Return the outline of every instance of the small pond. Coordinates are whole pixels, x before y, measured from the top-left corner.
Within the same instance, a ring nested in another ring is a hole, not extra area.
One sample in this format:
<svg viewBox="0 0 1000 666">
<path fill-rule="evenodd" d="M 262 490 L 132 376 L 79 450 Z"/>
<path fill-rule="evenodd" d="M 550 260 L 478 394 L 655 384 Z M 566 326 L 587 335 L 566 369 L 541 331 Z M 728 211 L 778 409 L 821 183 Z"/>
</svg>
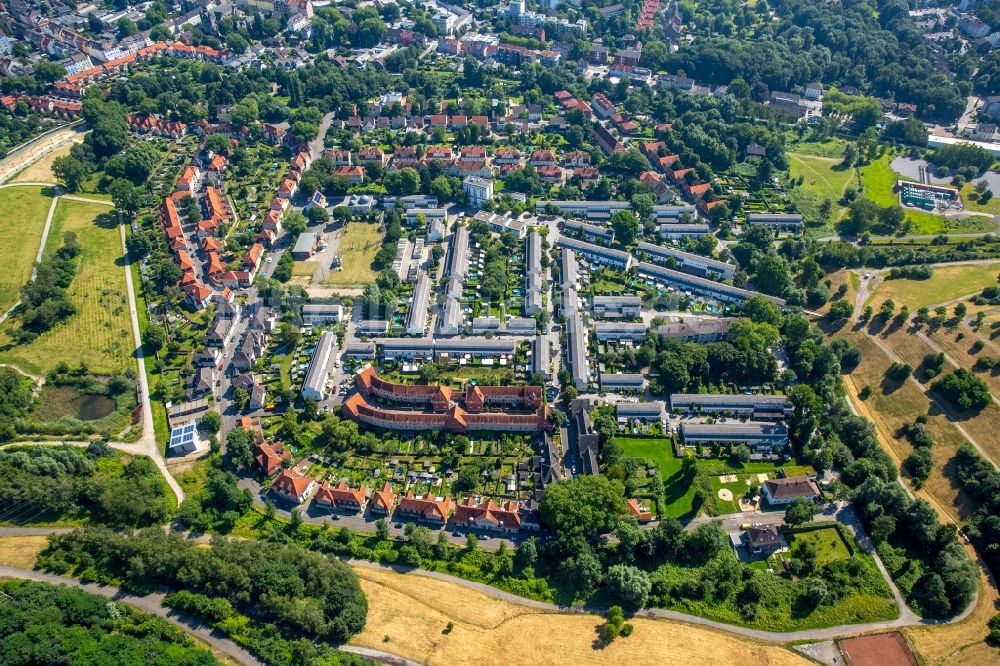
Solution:
<svg viewBox="0 0 1000 666">
<path fill-rule="evenodd" d="M 101 419 L 109 415 L 116 409 L 117 405 L 115 401 L 103 395 L 93 394 L 83 394 L 71 400 L 70 403 L 77 412 L 77 418 L 84 421 L 92 421 Z"/>
</svg>

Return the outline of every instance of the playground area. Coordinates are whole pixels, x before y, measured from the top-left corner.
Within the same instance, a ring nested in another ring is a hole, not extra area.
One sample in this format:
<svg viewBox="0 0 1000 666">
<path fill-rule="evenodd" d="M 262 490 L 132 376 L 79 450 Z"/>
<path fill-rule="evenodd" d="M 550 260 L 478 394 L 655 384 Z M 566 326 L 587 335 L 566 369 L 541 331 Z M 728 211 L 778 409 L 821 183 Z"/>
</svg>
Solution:
<svg viewBox="0 0 1000 666">
<path fill-rule="evenodd" d="M 713 491 L 716 495 L 719 510 L 724 513 L 751 512 L 760 510 L 760 486 L 771 477 L 766 473 L 750 473 L 748 474 L 726 474 L 714 477 L 710 481 Z"/>
</svg>

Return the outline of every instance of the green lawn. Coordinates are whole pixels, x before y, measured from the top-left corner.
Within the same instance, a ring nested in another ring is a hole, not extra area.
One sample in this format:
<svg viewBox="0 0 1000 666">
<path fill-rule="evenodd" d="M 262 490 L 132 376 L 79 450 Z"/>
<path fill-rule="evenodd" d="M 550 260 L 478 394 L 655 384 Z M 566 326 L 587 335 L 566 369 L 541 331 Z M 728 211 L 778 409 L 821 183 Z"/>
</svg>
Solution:
<svg viewBox="0 0 1000 666">
<path fill-rule="evenodd" d="M 825 138 L 818 141 L 814 138 L 803 140 L 799 140 L 797 136 L 793 133 L 786 134 L 786 151 L 804 155 L 834 158 L 843 158 L 845 147 L 847 142 L 843 139 L 835 137 Z"/>
<path fill-rule="evenodd" d="M 1000 265 L 999 263 L 982 265 L 974 264 L 935 267 L 933 276 L 928 280 L 887 279 L 880 283 L 866 303 L 877 309 L 885 299 L 893 299 L 897 310 L 906 304 L 913 313 L 921 307 L 928 307 L 977 292 L 989 286 L 995 285 Z"/>
<path fill-rule="evenodd" d="M 381 248 L 384 235 L 380 230 L 380 225 L 353 221 L 347 224 L 340 239 L 338 251 L 341 259 L 342 271 L 332 271 L 324 282 L 325 286 L 361 286 L 375 279 L 376 273 L 371 267 L 371 263 Z"/>
<path fill-rule="evenodd" d="M 849 184 L 856 184 L 855 170 L 850 168 L 839 168 L 841 160 L 835 158 L 789 153 L 789 175 L 794 181 L 801 177 L 804 181 L 789 192 L 789 197 L 808 221 L 820 219 L 819 209 L 825 199 L 834 203 L 831 215 L 820 224 L 810 224 L 807 229 L 809 236 L 824 236 L 836 233 L 835 224 L 840 219 L 841 207 L 838 203 Z"/>
<path fill-rule="evenodd" d="M 927 235 L 943 233 L 964 233 L 994 231 L 996 225 L 989 220 L 981 217 L 972 217 L 965 219 L 948 218 L 938 215 L 906 208 L 906 219 L 912 223 L 910 233 L 916 235 Z M 893 188 L 901 176 L 890 167 L 892 155 L 888 153 L 860 169 L 863 188 L 863 195 L 883 207 L 897 204 L 898 200 Z"/>
<path fill-rule="evenodd" d="M 31 274 L 48 210 L 51 204 L 51 198 L 45 195 L 42 188 L 25 186 L 0 189 L 0 208 L 4 213 L 0 220 L 0 264 L 4 269 L 0 275 L 0 313 L 5 312 L 17 301 L 20 288 L 27 282 Z"/>
<path fill-rule="evenodd" d="M 656 465 L 664 484 L 664 506 L 660 518 L 677 518 L 691 514 L 696 487 L 693 475 L 684 476 L 682 469 L 682 459 L 674 456 L 670 439 L 663 438 L 615 437 L 614 442 L 621 446 L 624 456 L 647 460 Z"/>
<path fill-rule="evenodd" d="M 743 472 L 736 475 L 738 480 L 734 482 L 726 483 L 722 483 L 719 475 L 713 475 L 709 479 L 715 503 L 720 513 L 736 513 L 740 512 L 739 501 L 746 493 L 750 486 L 748 481 L 756 481 L 756 476 L 757 472 Z M 729 490 L 734 498 L 731 500 L 724 500 L 719 495 L 719 491 L 723 489 Z M 766 473 L 769 477 L 774 475 L 767 471 L 762 473 Z"/>
<path fill-rule="evenodd" d="M 966 210 L 976 212 L 982 212 L 994 215 L 1000 215 L 1000 199 L 995 194 L 984 203 L 980 203 L 980 199 L 978 194 L 975 189 L 974 181 L 965 184 L 960 192 L 961 198 Z"/>
<path fill-rule="evenodd" d="M 785 535 L 793 554 L 806 543 L 814 548 L 817 555 L 817 566 L 821 567 L 838 560 L 844 560 L 850 558 L 851 554 L 835 526 L 829 525 L 821 528 Z"/>
<path fill-rule="evenodd" d="M 116 220 L 110 206 L 61 200 L 57 205 L 45 250 L 49 254 L 62 245 L 64 232 L 74 232 L 81 247 L 76 274 L 68 290 L 69 295 L 77 310 L 72 317 L 41 335 L 29 344 L 15 345 L 8 334 L 16 322 L 8 320 L 0 331 L 0 362 L 12 364 L 34 373 L 45 374 L 62 361 L 74 367 L 84 362 L 95 374 L 107 374 L 124 371 L 131 364 L 134 347 L 129 319 L 125 280 L 122 266 L 118 264 L 123 254 Z"/>
</svg>

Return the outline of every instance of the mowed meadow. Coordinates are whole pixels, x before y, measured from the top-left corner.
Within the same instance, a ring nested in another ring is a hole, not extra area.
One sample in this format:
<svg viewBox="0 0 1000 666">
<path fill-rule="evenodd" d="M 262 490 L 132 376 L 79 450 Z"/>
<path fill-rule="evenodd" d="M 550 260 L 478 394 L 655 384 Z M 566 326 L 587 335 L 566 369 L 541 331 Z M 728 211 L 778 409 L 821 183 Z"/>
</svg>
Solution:
<svg viewBox="0 0 1000 666">
<path fill-rule="evenodd" d="M 9 320 L 0 327 L 0 363 L 12 364 L 30 373 L 45 374 L 62 362 L 74 367 L 83 362 L 93 373 L 108 374 L 123 371 L 130 365 L 134 347 L 129 316 L 123 252 L 116 217 L 111 206 L 60 199 L 55 210 L 45 249 L 47 255 L 62 245 L 65 232 L 74 233 L 81 248 L 76 273 L 68 292 L 77 311 L 74 315 L 27 344 L 16 344 L 11 335 L 16 322 Z"/>
<path fill-rule="evenodd" d="M 0 187 L 0 210 L 5 211 L 0 218 L 0 265 L 3 269 L 0 273 L 0 314 L 7 311 L 18 300 L 20 288 L 30 277 L 39 246 L 46 216 L 52 200 L 40 186 Z"/>
</svg>

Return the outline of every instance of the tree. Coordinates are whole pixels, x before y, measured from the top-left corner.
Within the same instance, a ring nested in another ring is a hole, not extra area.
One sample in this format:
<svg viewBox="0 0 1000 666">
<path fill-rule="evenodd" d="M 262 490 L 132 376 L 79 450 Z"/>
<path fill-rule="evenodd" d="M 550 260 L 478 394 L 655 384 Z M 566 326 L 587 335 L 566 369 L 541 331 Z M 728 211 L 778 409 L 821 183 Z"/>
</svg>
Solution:
<svg viewBox="0 0 1000 666">
<path fill-rule="evenodd" d="M 385 519 L 378 519 L 375 524 L 376 528 L 376 535 L 379 540 L 384 541 L 388 540 L 390 534 L 388 524 Z"/>
<path fill-rule="evenodd" d="M 639 223 L 635 216 L 631 211 L 625 210 L 616 211 L 611 215 L 610 222 L 611 226 L 615 233 L 616 238 L 622 245 L 628 245 L 634 242 L 639 230 Z"/>
<path fill-rule="evenodd" d="M 218 433 L 221 428 L 222 422 L 221 415 L 215 411 L 207 411 L 202 417 L 200 423 L 200 427 L 207 432 Z"/>
<path fill-rule="evenodd" d="M 154 354 L 158 352 L 164 345 L 166 338 L 165 331 L 162 326 L 154 324 L 150 324 L 147 328 L 143 335 L 143 342 L 147 349 Z"/>
<path fill-rule="evenodd" d="M 912 477 L 915 485 L 918 489 L 922 487 L 933 470 L 933 457 L 930 447 L 917 447 L 913 451 L 903 462 L 903 467 Z"/>
<path fill-rule="evenodd" d="M 67 71 L 65 67 L 61 64 L 47 61 L 42 61 L 35 66 L 34 71 L 34 76 L 40 81 L 50 84 L 55 82 L 65 76 Z"/>
<path fill-rule="evenodd" d="M 991 395 L 987 383 L 965 368 L 959 368 L 954 372 L 936 381 L 932 386 L 934 390 L 938 392 L 963 411 L 984 409 L 991 401 Z"/>
<path fill-rule="evenodd" d="M 811 500 L 799 498 L 790 503 L 785 512 L 785 523 L 793 527 L 797 527 L 812 520 L 816 512 L 816 504 Z"/>
<path fill-rule="evenodd" d="M 601 475 L 588 476 L 558 482 L 547 487 L 540 504 L 541 516 L 544 523 L 551 528 L 559 539 L 569 539 L 580 536 L 587 537 L 595 536 L 598 532 L 613 529 L 624 510 L 624 489 L 620 483 Z"/>
<path fill-rule="evenodd" d="M 834 321 L 846 319 L 850 317 L 853 312 L 853 308 L 850 303 L 844 300 L 838 300 L 831 303 L 828 313 L 829 318 Z"/>
<path fill-rule="evenodd" d="M 244 36 L 237 32 L 233 32 L 226 36 L 226 46 L 234 52 L 238 54 L 243 54 L 248 50 L 249 44 Z"/>
<path fill-rule="evenodd" d="M 609 567 L 604 579 L 604 585 L 609 594 L 614 598 L 619 599 L 627 605 L 635 607 L 643 607 L 648 599 L 651 587 L 651 583 L 648 574 L 644 571 L 633 566 L 619 564 Z"/>
<path fill-rule="evenodd" d="M 108 191 L 117 210 L 127 216 L 131 216 L 139 209 L 142 204 L 143 195 L 141 190 L 128 180 L 121 178 L 116 178 L 108 187 Z"/>
<path fill-rule="evenodd" d="M 889 378 L 901 382 L 908 378 L 912 373 L 912 367 L 908 364 L 896 362 L 893 362 L 890 366 L 886 373 Z"/>
<path fill-rule="evenodd" d="M 253 464 L 254 460 L 250 445 L 250 436 L 248 432 L 242 428 L 238 427 L 230 431 L 227 436 L 227 445 L 226 456 L 230 465 L 237 470 L 242 470 L 249 469 Z"/>
<path fill-rule="evenodd" d="M 70 192 L 77 192 L 87 174 L 87 169 L 84 163 L 71 155 L 67 155 L 55 158 L 52 164 L 52 169 L 53 173 L 64 189 Z"/>
</svg>

